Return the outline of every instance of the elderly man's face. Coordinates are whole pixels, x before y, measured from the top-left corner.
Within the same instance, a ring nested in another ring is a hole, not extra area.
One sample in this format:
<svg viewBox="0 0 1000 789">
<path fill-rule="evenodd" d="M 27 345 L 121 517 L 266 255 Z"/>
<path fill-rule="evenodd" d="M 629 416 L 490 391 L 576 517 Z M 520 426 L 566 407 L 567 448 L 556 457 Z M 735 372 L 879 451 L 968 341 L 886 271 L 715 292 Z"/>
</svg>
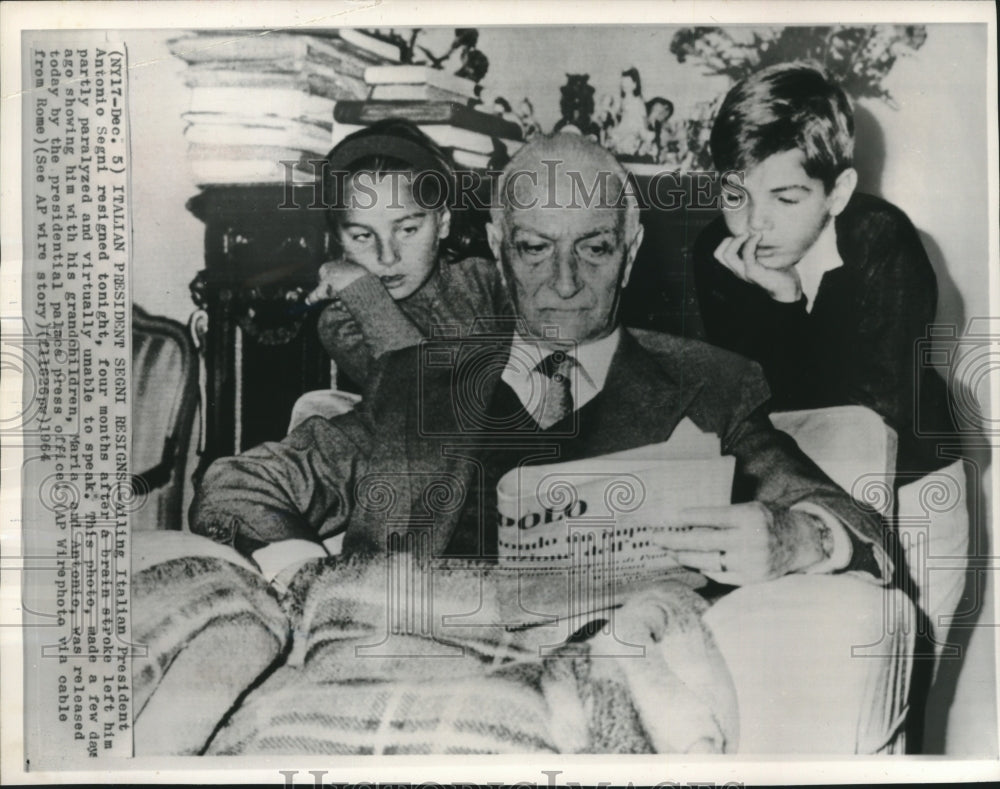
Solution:
<svg viewBox="0 0 1000 789">
<path fill-rule="evenodd" d="M 615 205 L 620 184 L 612 177 L 608 179 L 610 200 L 591 199 L 589 207 L 578 187 L 561 174 L 553 181 L 542 167 L 535 180 L 524 174 L 514 185 L 501 228 L 489 225 L 490 244 L 499 260 L 516 312 L 524 320 L 530 335 L 548 345 L 572 342 L 585 343 L 608 336 L 617 324 L 617 312 L 621 291 L 627 282 L 641 235 L 626 239 L 625 211 Z M 591 189 L 596 172 L 580 172 L 587 190 Z"/>
</svg>

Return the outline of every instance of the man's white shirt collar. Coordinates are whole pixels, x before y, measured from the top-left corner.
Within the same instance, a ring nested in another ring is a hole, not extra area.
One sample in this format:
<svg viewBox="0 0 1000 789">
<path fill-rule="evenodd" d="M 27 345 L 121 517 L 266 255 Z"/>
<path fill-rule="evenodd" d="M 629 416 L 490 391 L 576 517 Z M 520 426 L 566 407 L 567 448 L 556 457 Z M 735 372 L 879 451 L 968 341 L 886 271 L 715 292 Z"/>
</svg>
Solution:
<svg viewBox="0 0 1000 789">
<path fill-rule="evenodd" d="M 811 311 L 823 277 L 825 273 L 842 267 L 844 263 L 837 249 L 835 222 L 832 217 L 816 240 L 799 262 L 795 265 L 795 269 L 799 276 L 802 292 L 807 301 L 806 307 L 807 313 Z"/>
<path fill-rule="evenodd" d="M 597 341 L 576 345 L 569 349 L 568 355 L 576 359 L 577 365 L 574 372 L 570 377 L 574 408 L 578 410 L 597 395 L 604 387 L 612 360 L 621 338 L 621 328 L 617 327 L 611 334 Z M 540 408 L 542 395 L 547 384 L 544 374 L 536 369 L 537 365 L 553 351 L 541 347 L 536 341 L 526 340 L 516 331 L 512 340 L 510 354 L 501 378 L 514 392 L 529 413 L 534 413 Z"/>
</svg>

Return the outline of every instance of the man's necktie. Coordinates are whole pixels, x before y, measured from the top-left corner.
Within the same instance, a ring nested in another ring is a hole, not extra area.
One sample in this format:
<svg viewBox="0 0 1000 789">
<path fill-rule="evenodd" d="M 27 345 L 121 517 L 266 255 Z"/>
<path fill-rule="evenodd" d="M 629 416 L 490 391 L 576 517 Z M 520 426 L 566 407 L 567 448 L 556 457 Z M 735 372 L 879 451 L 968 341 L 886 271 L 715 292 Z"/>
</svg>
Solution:
<svg viewBox="0 0 1000 789">
<path fill-rule="evenodd" d="M 556 351 L 543 359 L 535 368 L 547 379 L 542 408 L 538 421 L 542 429 L 547 429 L 573 412 L 573 400 L 571 388 L 571 380 L 577 361 L 562 351 Z"/>
</svg>

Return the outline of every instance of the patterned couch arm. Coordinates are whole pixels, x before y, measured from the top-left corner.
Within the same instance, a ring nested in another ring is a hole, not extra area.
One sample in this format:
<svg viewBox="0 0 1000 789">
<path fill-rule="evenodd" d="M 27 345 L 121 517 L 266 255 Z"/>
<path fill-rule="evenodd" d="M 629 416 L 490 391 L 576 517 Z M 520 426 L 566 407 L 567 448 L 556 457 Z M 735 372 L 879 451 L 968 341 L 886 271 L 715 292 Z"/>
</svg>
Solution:
<svg viewBox="0 0 1000 789">
<path fill-rule="evenodd" d="M 135 531 L 183 528 L 182 511 L 187 460 L 198 401 L 197 363 L 193 346 L 185 328 L 179 323 L 168 318 L 150 315 L 138 306 L 133 306 L 132 323 L 132 441 L 131 452 L 133 492 L 146 501 L 132 513 L 131 527 Z"/>
</svg>

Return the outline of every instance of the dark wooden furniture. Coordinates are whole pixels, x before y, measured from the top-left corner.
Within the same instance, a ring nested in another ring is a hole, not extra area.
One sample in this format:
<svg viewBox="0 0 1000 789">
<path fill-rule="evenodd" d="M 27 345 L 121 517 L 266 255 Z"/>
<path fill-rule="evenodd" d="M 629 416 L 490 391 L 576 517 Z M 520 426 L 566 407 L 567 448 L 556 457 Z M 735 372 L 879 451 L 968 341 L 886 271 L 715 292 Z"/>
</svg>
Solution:
<svg viewBox="0 0 1000 789">
<path fill-rule="evenodd" d="M 329 240 L 322 209 L 314 208 L 311 188 L 288 192 L 280 186 L 239 186 L 207 188 L 188 202 L 188 209 L 205 223 L 205 267 L 190 285 L 195 304 L 207 311 L 208 323 L 204 340 L 206 413 L 202 464 L 284 435 L 294 400 L 303 392 L 330 386 L 330 362 L 318 341 L 316 326 L 319 310 L 305 308 L 302 299 L 316 281 L 318 266 L 329 257 Z"/>
</svg>

